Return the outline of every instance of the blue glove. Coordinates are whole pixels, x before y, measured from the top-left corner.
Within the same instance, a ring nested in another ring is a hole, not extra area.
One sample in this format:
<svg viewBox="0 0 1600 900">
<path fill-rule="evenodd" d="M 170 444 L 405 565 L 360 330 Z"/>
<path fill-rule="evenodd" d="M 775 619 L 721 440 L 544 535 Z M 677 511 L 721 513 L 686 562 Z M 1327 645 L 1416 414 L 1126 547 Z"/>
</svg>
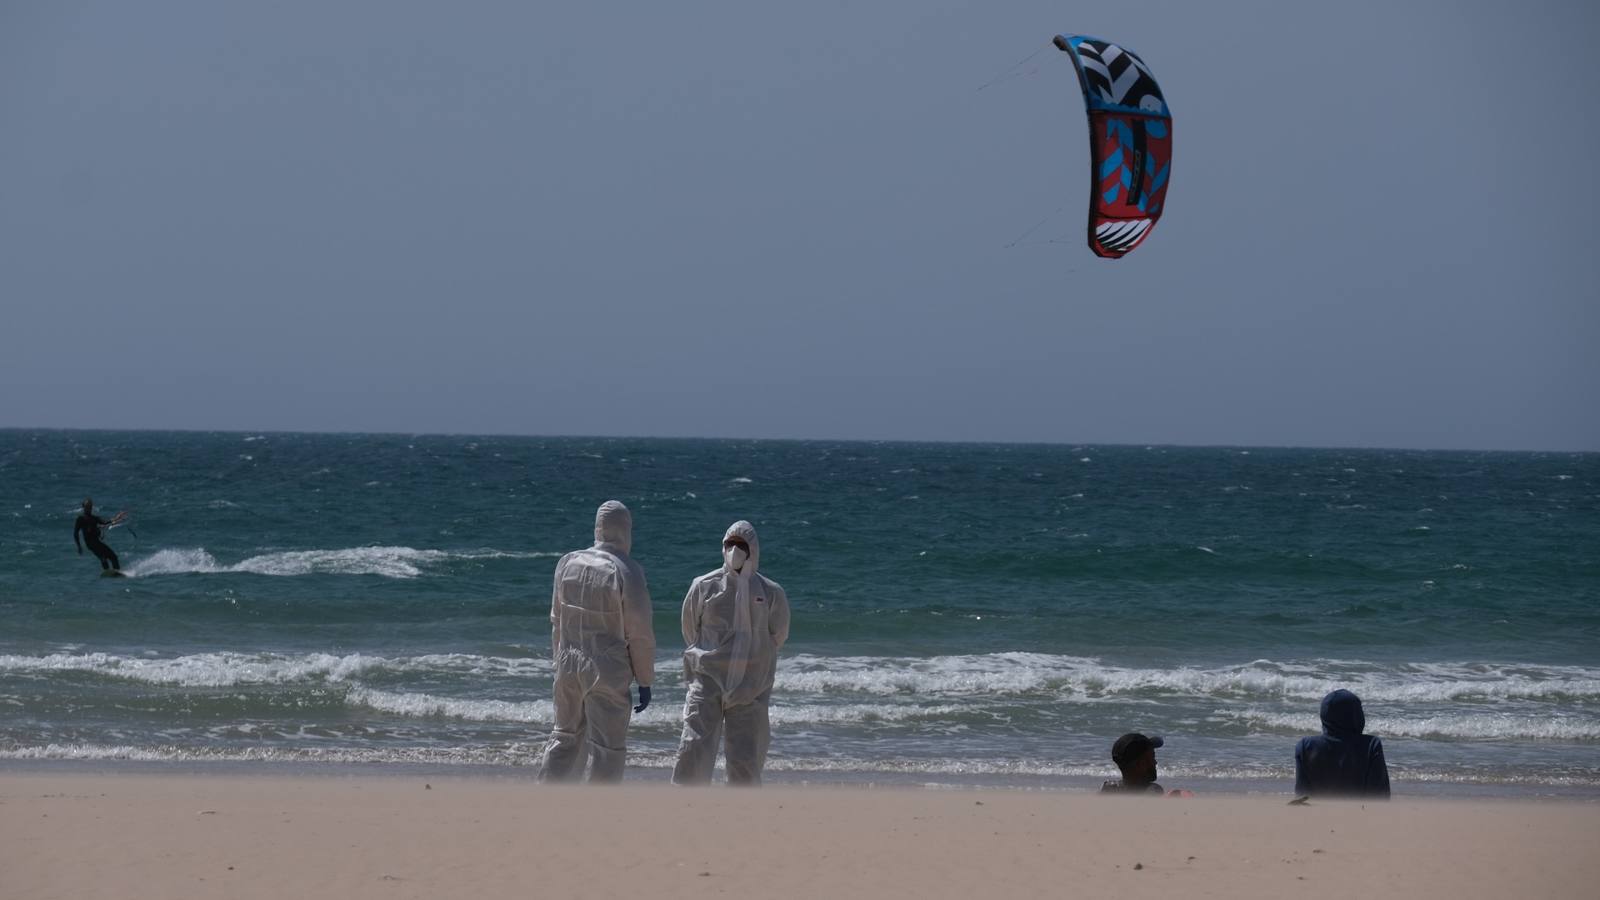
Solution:
<svg viewBox="0 0 1600 900">
<path fill-rule="evenodd" d="M 648 707 L 651 701 L 651 688 L 647 686 L 639 686 L 639 704 L 633 708 L 633 712 L 640 713 Z"/>
</svg>

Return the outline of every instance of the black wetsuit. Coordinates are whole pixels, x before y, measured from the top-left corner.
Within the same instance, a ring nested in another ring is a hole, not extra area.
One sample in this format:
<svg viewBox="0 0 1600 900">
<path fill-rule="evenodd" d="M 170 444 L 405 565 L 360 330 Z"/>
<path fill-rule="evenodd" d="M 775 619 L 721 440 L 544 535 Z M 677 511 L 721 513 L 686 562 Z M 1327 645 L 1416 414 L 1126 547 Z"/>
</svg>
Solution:
<svg viewBox="0 0 1600 900">
<path fill-rule="evenodd" d="M 84 512 L 77 517 L 73 534 L 75 543 L 81 552 L 84 545 L 99 559 L 103 569 L 111 569 L 120 570 L 119 560 L 113 550 L 100 539 L 100 529 L 110 524 L 109 520 Z M 80 532 L 82 536 L 82 544 L 78 544 Z"/>
</svg>

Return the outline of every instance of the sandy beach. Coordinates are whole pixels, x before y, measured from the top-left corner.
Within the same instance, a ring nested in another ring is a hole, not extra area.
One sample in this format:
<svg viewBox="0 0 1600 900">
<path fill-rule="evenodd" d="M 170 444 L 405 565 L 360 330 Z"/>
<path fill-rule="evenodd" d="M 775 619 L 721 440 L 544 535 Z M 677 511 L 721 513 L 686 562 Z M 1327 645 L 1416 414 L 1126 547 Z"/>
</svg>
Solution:
<svg viewBox="0 0 1600 900">
<path fill-rule="evenodd" d="M 540 787 L 520 778 L 456 777 L 0 773 L 0 895 L 11 898 L 337 897 L 341 898 L 685 896 L 820 897 L 1109 896 L 1130 897 L 1572 897 L 1589 895 L 1600 876 L 1600 805 L 1574 802 L 1400 801 L 1381 804 L 1326 801 L 1291 807 L 1277 797 L 1112 798 L 1083 793 L 799 787 L 684 791 L 655 785 L 597 789 Z"/>
</svg>

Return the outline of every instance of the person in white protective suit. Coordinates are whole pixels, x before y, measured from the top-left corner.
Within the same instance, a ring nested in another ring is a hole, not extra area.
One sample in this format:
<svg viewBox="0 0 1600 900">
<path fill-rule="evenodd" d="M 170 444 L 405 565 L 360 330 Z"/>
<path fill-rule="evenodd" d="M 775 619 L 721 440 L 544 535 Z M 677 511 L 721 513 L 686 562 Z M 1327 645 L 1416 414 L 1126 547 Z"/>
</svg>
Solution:
<svg viewBox="0 0 1600 900">
<path fill-rule="evenodd" d="M 728 528 L 723 541 L 723 566 L 693 580 L 682 606 L 682 632 L 687 648 L 684 655 L 687 690 L 683 716 L 684 725 L 672 783 L 682 785 L 705 784 L 710 781 L 720 741 L 723 746 L 728 783 L 735 785 L 759 785 L 770 740 L 769 706 L 778 652 L 788 637 L 791 611 L 783 588 L 759 572 L 760 548 L 754 526 L 741 520 Z"/>
<path fill-rule="evenodd" d="M 623 503 L 608 500 L 596 510 L 594 546 L 564 555 L 556 566 L 551 603 L 552 647 L 554 666 L 554 727 L 541 759 L 539 781 L 564 781 L 581 779 L 586 760 L 590 760 L 590 782 L 613 782 L 622 779 L 625 761 L 625 739 L 632 712 L 642 712 L 650 703 L 655 648 L 651 603 L 643 570 L 631 557 L 631 514 Z M 631 705 L 630 683 L 639 684 L 639 705 Z"/>
</svg>

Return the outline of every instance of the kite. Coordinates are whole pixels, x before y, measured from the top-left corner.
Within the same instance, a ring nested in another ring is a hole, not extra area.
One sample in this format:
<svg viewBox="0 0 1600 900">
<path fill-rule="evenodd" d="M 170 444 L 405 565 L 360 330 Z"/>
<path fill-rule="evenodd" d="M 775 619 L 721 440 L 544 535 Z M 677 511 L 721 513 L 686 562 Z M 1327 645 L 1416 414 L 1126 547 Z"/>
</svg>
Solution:
<svg viewBox="0 0 1600 900">
<path fill-rule="evenodd" d="M 1172 118 L 1159 86 L 1140 57 L 1125 48 L 1098 38 L 1079 35 L 1057 35 L 1052 43 L 1072 58 L 1084 97 L 1091 141 L 1091 192 L 1087 241 L 1096 256 L 1119 259 L 1140 245 L 1148 236 L 1163 211 L 1172 163 Z"/>
</svg>

